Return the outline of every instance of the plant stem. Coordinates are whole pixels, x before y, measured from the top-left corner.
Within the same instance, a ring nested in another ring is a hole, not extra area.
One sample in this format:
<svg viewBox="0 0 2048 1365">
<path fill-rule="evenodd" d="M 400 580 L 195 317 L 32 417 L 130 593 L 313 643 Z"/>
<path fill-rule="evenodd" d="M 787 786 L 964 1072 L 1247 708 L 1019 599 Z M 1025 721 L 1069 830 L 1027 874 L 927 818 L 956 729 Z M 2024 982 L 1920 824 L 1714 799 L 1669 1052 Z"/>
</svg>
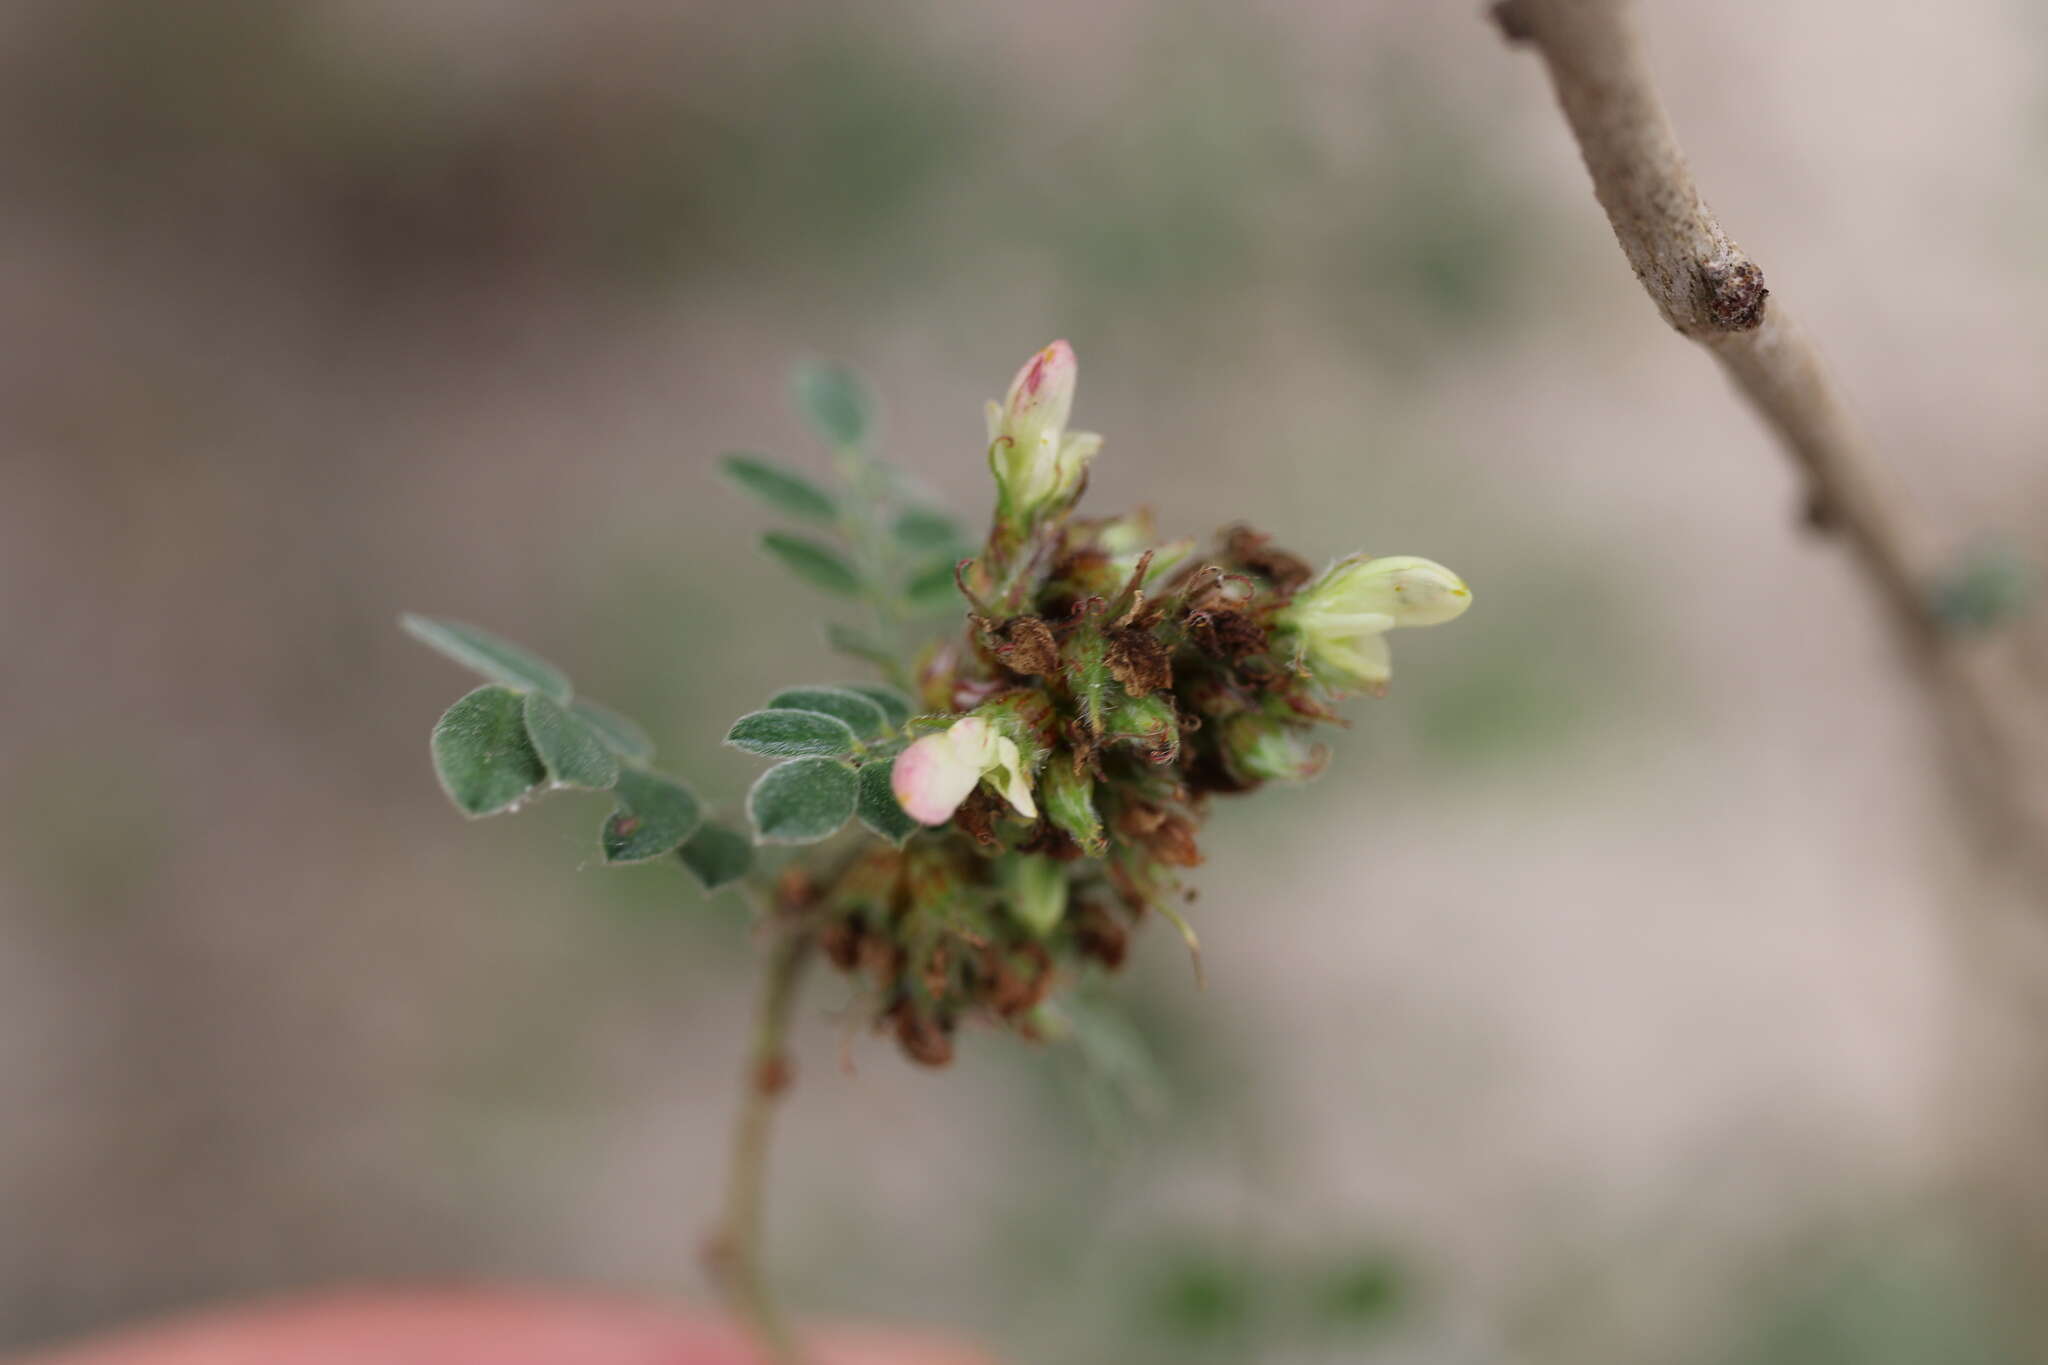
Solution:
<svg viewBox="0 0 2048 1365">
<path fill-rule="evenodd" d="M 706 1253 L 707 1263 L 734 1313 L 751 1329 L 767 1358 L 779 1365 L 801 1365 L 803 1355 L 779 1311 L 762 1270 L 760 1248 L 764 1181 L 776 1102 L 790 1079 L 785 1046 L 802 970 L 808 957 L 813 937 L 802 927 L 783 927 L 763 969 L 752 1042 L 742 1080 L 742 1097 L 729 1156 L 722 1216 Z"/>
</svg>

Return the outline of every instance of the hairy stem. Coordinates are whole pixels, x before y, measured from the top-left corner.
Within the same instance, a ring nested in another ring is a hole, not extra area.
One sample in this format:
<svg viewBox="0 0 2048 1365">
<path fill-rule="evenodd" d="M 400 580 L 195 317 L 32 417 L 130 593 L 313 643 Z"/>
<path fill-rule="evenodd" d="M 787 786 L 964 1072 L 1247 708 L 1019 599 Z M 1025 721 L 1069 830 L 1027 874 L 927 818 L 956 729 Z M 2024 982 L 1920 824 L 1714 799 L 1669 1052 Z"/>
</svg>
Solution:
<svg viewBox="0 0 2048 1365">
<path fill-rule="evenodd" d="M 752 1329 L 768 1358 L 780 1365 L 800 1365 L 803 1356 L 768 1287 L 761 1263 L 761 1228 L 765 1174 L 777 1102 L 791 1075 L 785 1048 L 800 979 L 813 937 L 798 926 L 779 926 L 778 937 L 763 968 L 753 1036 L 742 1081 L 742 1098 L 729 1154 L 722 1216 L 705 1254 L 710 1269 L 735 1314 Z"/>
</svg>

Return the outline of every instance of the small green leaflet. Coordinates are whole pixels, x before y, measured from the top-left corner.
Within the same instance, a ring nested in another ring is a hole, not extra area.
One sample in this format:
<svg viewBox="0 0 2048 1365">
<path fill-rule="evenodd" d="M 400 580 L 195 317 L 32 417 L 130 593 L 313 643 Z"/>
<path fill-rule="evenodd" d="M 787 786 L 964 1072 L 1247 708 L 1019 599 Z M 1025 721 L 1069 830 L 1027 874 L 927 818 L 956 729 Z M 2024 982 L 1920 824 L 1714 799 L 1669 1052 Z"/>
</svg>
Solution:
<svg viewBox="0 0 2048 1365">
<path fill-rule="evenodd" d="M 731 483 L 768 506 L 797 518 L 830 524 L 837 519 L 838 510 L 835 498 L 807 477 L 783 465 L 753 453 L 732 453 L 721 458 L 720 467 Z"/>
<path fill-rule="evenodd" d="M 852 767 L 824 757 L 795 758 L 767 770 L 756 782 L 747 799 L 748 812 L 761 842 L 795 844 L 817 842 L 836 832 L 855 811 L 857 778 Z"/>
<path fill-rule="evenodd" d="M 403 629 L 419 641 L 494 682 L 522 691 L 538 691 L 567 706 L 572 694 L 569 678 L 554 666 L 509 641 L 469 624 L 405 613 L 399 620 Z"/>
<path fill-rule="evenodd" d="M 613 864 L 643 861 L 661 856 L 675 850 L 698 827 L 702 813 L 697 799 L 687 788 L 665 777 L 632 767 L 621 767 L 614 791 L 619 807 L 604 823 L 601 843 L 606 861 Z"/>
<path fill-rule="evenodd" d="M 893 523 L 892 533 L 897 543 L 911 551 L 926 551 L 950 548 L 964 543 L 965 537 L 959 525 L 947 514 L 929 508 L 913 507 L 902 512 Z"/>
<path fill-rule="evenodd" d="M 894 689 L 880 684 L 862 683 L 839 684 L 837 690 L 850 691 L 862 695 L 880 707 L 890 725 L 899 727 L 907 721 L 912 713 L 912 706 L 909 700 Z"/>
<path fill-rule="evenodd" d="M 707 891 L 714 891 L 738 881 L 746 875 L 752 863 L 752 845 L 747 835 L 716 822 L 707 821 L 677 850 L 680 860 Z"/>
<path fill-rule="evenodd" d="M 615 754 L 628 761 L 643 764 L 653 759 L 656 746 L 644 729 L 630 718 L 583 698 L 578 698 L 570 708 L 571 712 L 589 725 Z"/>
<path fill-rule="evenodd" d="M 956 577 L 957 559 L 944 559 L 933 562 L 912 576 L 904 588 L 906 602 L 916 610 L 940 610 L 950 607 L 959 608 L 962 600 L 958 592 Z"/>
<path fill-rule="evenodd" d="M 853 730 L 842 720 L 819 712 L 789 709 L 767 709 L 742 715 L 733 725 L 725 739 L 728 744 L 747 752 L 770 757 L 817 756 L 837 756 L 853 752 L 858 742 Z"/>
<path fill-rule="evenodd" d="M 826 626 L 825 632 L 828 645 L 837 652 L 875 664 L 886 669 L 894 665 L 896 661 L 895 654 L 884 645 L 858 629 L 834 623 Z"/>
<path fill-rule="evenodd" d="M 761 537 L 761 546 L 797 576 L 813 586 L 840 596 L 857 596 L 861 589 L 861 578 L 849 562 L 835 550 L 809 538 L 772 530 Z"/>
<path fill-rule="evenodd" d="M 833 365 L 813 364 L 800 367 L 794 376 L 793 393 L 798 410 L 827 442 L 838 447 L 856 447 L 864 442 L 869 432 L 873 404 L 865 385 L 852 371 Z"/>
<path fill-rule="evenodd" d="M 524 719 L 522 695 L 511 688 L 493 684 L 478 688 L 457 701 L 444 713 L 433 732 L 431 746 L 435 770 L 447 795 L 467 816 L 480 817 L 511 809 L 549 777 L 546 768 L 529 741 Z"/>
<path fill-rule="evenodd" d="M 857 811 L 862 824 L 875 834 L 893 844 L 900 845 L 922 826 L 902 809 L 894 794 L 891 784 L 894 758 L 868 763 L 858 771 Z"/>
<path fill-rule="evenodd" d="M 825 686 L 789 688 L 775 694 L 768 703 L 769 708 L 806 710 L 833 716 L 848 725 L 859 738 L 868 739 L 881 734 L 891 722 L 878 701 L 855 690 Z"/>
<path fill-rule="evenodd" d="M 553 782 L 558 785 L 593 790 L 609 789 L 617 780 L 621 768 L 596 729 L 543 693 L 533 692 L 525 697 L 523 715 L 529 741 Z"/>
</svg>

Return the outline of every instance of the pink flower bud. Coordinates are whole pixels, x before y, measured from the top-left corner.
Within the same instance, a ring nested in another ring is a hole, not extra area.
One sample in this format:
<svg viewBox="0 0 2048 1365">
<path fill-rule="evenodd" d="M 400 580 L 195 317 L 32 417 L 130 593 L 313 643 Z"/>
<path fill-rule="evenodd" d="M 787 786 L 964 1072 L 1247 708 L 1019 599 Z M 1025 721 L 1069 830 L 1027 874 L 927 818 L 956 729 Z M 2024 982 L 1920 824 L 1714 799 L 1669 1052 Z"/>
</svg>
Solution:
<svg viewBox="0 0 2048 1365">
<path fill-rule="evenodd" d="M 944 824 L 984 777 L 994 778 L 1006 800 L 1025 818 L 1035 818 L 1037 813 L 1018 746 L 984 719 L 970 715 L 954 723 L 946 732 L 922 736 L 896 758 L 891 777 L 892 790 L 900 806 L 913 818 L 926 825 Z"/>
<path fill-rule="evenodd" d="M 1071 496 L 1078 488 L 1087 463 L 1101 446 L 1099 435 L 1065 431 L 1074 400 L 1078 369 L 1075 353 L 1066 341 L 1057 341 L 1040 351 L 1018 371 L 1002 404 L 989 403 L 988 414 L 991 467 L 1008 505 L 1020 514 L 1029 514 L 1054 499 Z"/>
</svg>

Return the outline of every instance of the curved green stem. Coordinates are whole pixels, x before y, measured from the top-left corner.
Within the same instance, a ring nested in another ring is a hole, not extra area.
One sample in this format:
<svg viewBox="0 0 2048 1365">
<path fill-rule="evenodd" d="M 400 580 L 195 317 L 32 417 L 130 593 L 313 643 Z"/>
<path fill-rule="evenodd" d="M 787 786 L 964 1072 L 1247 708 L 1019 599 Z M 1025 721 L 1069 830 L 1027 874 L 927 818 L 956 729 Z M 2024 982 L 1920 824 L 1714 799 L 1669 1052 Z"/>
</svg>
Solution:
<svg viewBox="0 0 2048 1365">
<path fill-rule="evenodd" d="M 728 1160 L 723 1212 L 707 1251 L 707 1261 L 734 1313 L 752 1330 L 767 1358 L 779 1365 L 802 1365 L 803 1356 L 768 1287 L 761 1265 L 760 1245 L 764 1184 L 773 1121 L 778 1098 L 790 1079 L 785 1047 L 802 970 L 808 958 L 813 936 L 802 928 L 784 927 L 764 966 L 753 1035 L 743 1079 L 743 1094 Z"/>
</svg>

